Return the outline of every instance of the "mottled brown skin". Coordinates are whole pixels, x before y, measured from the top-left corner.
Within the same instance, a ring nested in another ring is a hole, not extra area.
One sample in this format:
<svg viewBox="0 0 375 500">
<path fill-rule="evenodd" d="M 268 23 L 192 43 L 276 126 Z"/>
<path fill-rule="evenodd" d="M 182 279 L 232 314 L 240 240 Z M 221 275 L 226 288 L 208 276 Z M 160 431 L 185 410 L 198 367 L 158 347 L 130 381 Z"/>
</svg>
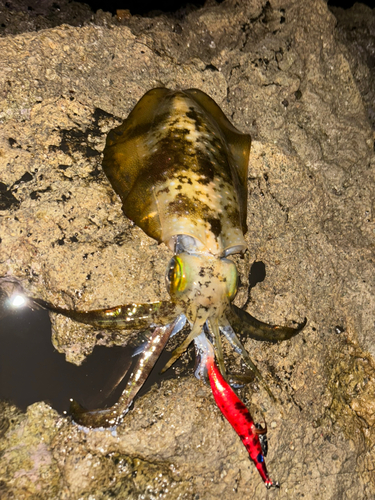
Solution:
<svg viewBox="0 0 375 500">
<path fill-rule="evenodd" d="M 123 124 L 109 133 L 104 153 L 103 168 L 113 187 L 122 199 L 124 213 L 150 236 L 160 242 L 165 242 L 173 251 L 173 244 L 170 240 L 177 232 L 195 237 L 206 250 L 220 257 L 229 247 L 238 246 L 242 252 L 247 248 L 242 236 L 246 231 L 247 197 L 247 173 L 251 140 L 249 135 L 242 134 L 234 128 L 214 101 L 204 93 L 195 89 L 176 91 L 160 88 L 149 91 L 138 103 Z"/>
</svg>

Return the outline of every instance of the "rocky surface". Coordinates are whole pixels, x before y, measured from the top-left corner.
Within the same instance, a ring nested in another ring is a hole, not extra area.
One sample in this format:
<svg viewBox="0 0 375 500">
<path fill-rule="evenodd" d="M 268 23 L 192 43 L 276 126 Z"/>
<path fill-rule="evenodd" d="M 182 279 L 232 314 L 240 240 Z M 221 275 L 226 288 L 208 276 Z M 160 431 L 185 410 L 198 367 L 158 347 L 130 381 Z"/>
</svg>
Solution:
<svg viewBox="0 0 375 500">
<path fill-rule="evenodd" d="M 4 401 L 0 409 L 0 498 L 86 499 L 129 498 L 207 499 L 222 498 L 339 499 L 375 498 L 375 484 L 374 257 L 374 136 L 370 94 L 374 85 L 372 65 L 353 56 L 362 46 L 345 36 L 345 15 L 336 11 L 338 22 L 322 0 L 234 2 L 230 0 L 176 15 L 116 18 L 101 12 L 69 25 L 48 24 L 40 13 L 40 32 L 29 16 L 16 34 L 16 24 L 0 41 L 0 121 L 0 275 L 18 278 L 28 292 L 64 306 L 90 309 L 129 302 L 165 298 L 164 271 L 171 254 L 123 217 L 120 205 L 100 167 L 106 132 L 121 121 L 148 89 L 158 86 L 177 88 L 197 87 L 211 95 L 240 130 L 250 132 L 253 138 L 249 176 L 248 253 L 237 261 L 242 281 L 237 303 L 262 320 L 280 324 L 308 317 L 308 327 L 293 340 L 275 346 L 247 340 L 247 348 L 281 402 L 275 405 L 263 390 L 251 385 L 240 391 L 257 420 L 266 419 L 269 429 L 268 471 L 282 484 L 279 490 L 266 491 L 237 436 L 221 416 L 208 389 L 192 377 L 169 380 L 140 399 L 113 436 L 109 431 L 85 433 L 40 401 L 23 413 Z M 72 362 L 80 363 L 95 345 L 95 331 L 54 316 L 53 344 Z M 265 263 L 266 279 L 249 290 L 248 276 L 254 261 Z M 370 30 L 372 10 L 357 8 L 358 25 Z M 121 343 L 121 337 L 103 335 L 101 343 Z"/>
<path fill-rule="evenodd" d="M 365 108 L 373 130 L 375 130 L 375 11 L 360 3 L 356 3 L 353 7 L 347 10 L 340 8 L 332 7 L 332 11 L 337 19 L 336 34 L 346 58 L 350 64 L 352 73 L 362 97 Z"/>
</svg>

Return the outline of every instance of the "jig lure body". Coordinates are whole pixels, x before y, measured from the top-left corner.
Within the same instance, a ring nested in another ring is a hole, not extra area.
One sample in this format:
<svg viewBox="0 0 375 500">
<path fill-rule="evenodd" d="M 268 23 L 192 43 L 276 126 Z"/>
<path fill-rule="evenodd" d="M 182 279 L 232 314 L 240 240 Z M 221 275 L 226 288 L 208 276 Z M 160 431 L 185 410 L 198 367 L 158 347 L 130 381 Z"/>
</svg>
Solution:
<svg viewBox="0 0 375 500">
<path fill-rule="evenodd" d="M 291 338 L 305 327 L 306 320 L 294 328 L 268 325 L 257 320 L 231 303 L 237 292 L 238 277 L 235 265 L 227 256 L 246 251 L 247 175 L 251 140 L 249 135 L 240 133 L 228 120 L 217 104 L 202 91 L 195 89 L 181 91 L 156 88 L 148 92 L 142 97 L 123 124 L 109 132 L 104 152 L 103 168 L 113 188 L 121 199 L 124 213 L 148 235 L 160 243 L 165 243 L 174 254 L 167 268 L 166 281 L 171 300 L 145 304 L 132 304 L 96 311 L 72 311 L 57 307 L 40 299 L 32 299 L 35 303 L 80 322 L 103 328 L 131 330 L 154 326 L 154 332 L 148 340 L 120 400 L 113 407 L 103 410 L 86 410 L 73 401 L 71 409 L 73 418 L 78 424 L 88 427 L 106 427 L 116 425 L 122 420 L 136 394 L 146 379 L 171 334 L 181 329 L 187 320 L 192 330 L 185 340 L 174 352 L 165 370 L 183 353 L 194 340 L 200 361 L 195 374 L 199 377 L 209 377 L 216 402 L 225 401 L 222 411 L 238 433 L 244 432 L 246 418 L 248 423 L 246 443 L 242 438 L 267 487 L 273 485 L 265 468 L 258 437 L 263 431 L 256 428 L 245 407 L 227 384 L 221 344 L 221 333 L 227 339 L 236 352 L 240 354 L 268 391 L 272 395 L 236 334 L 241 333 L 257 340 L 277 341 Z M 215 356 L 219 367 L 214 363 Z"/>
<path fill-rule="evenodd" d="M 222 376 L 214 360 L 213 355 L 207 359 L 207 371 L 211 387 L 215 401 L 225 417 L 239 436 L 261 476 L 267 488 L 279 485 L 271 480 L 268 474 L 265 462 L 262 444 L 261 445 L 260 436 L 265 435 L 267 431 L 267 427 L 263 429 L 254 423 L 249 411 Z"/>
</svg>

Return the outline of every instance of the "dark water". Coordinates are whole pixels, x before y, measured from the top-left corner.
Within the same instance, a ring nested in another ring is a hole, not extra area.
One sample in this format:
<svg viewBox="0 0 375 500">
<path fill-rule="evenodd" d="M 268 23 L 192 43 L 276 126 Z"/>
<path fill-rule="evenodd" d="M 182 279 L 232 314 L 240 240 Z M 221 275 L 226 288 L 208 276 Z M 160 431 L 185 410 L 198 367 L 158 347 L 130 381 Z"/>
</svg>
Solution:
<svg viewBox="0 0 375 500">
<path fill-rule="evenodd" d="M 111 395 L 110 392 L 119 376 L 137 360 L 131 357 L 134 348 L 97 346 L 91 355 L 78 367 L 65 361 L 64 355 L 57 352 L 51 342 L 51 325 L 48 312 L 43 310 L 32 310 L 26 307 L 13 312 L 0 319 L 0 399 L 10 400 L 23 410 L 29 405 L 38 401 L 46 401 L 59 412 L 68 411 L 71 397 L 87 408 L 91 409 L 99 407 L 110 406 L 116 402 L 126 383 L 126 377 Z M 172 369 L 161 377 L 159 373 L 169 358 L 171 353 L 164 351 L 138 396 L 144 394 L 155 382 L 160 383 L 161 379 L 171 378 L 176 375 Z"/>
</svg>

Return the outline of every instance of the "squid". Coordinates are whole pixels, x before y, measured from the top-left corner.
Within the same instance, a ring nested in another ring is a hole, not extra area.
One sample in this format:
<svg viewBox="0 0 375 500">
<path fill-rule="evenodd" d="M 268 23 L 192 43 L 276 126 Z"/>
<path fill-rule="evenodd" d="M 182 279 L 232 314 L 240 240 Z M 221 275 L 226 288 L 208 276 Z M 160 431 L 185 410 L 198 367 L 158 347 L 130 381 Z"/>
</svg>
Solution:
<svg viewBox="0 0 375 500">
<path fill-rule="evenodd" d="M 173 352 L 164 370 L 168 369 L 181 355 L 191 343 L 195 343 L 198 362 L 195 372 L 197 377 L 210 382 L 215 400 L 223 413 L 240 436 L 267 487 L 278 486 L 268 476 L 259 437 L 267 431 L 255 424 L 245 406 L 236 395 L 227 380 L 222 347 L 222 335 L 253 372 L 273 399 L 272 393 L 236 334 L 262 341 L 275 342 L 290 339 L 304 328 L 306 319 L 295 327 L 267 325 L 233 304 L 239 281 L 236 266 L 229 256 L 246 252 L 247 180 L 251 138 L 234 127 L 213 99 L 198 89 L 178 90 L 156 88 L 149 91 L 141 98 L 122 125 L 109 132 L 104 150 L 103 169 L 113 188 L 120 197 L 124 214 L 158 243 L 163 243 L 174 253 L 166 269 L 166 284 L 171 300 L 148 303 L 134 303 L 101 310 L 82 311 L 65 309 L 36 298 L 30 299 L 36 304 L 77 321 L 102 329 L 133 330 L 152 328 L 124 391 L 116 405 L 105 409 L 87 410 L 74 401 L 71 405 L 72 418 L 79 425 L 90 428 L 115 427 L 121 422 L 170 337 L 188 324 L 190 331 L 186 338 Z"/>
</svg>

